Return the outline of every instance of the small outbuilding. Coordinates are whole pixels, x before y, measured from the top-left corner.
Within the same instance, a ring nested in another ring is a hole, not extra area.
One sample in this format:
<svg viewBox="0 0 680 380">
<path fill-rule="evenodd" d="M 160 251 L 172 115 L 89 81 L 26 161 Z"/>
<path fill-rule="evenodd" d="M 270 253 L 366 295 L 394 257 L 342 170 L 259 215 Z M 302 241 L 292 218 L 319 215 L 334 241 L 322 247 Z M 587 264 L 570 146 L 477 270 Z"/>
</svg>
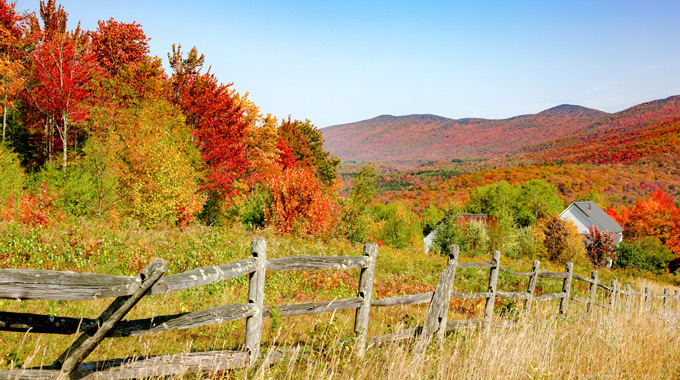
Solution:
<svg viewBox="0 0 680 380">
<path fill-rule="evenodd" d="M 569 220 L 577 226 L 579 233 L 583 235 L 588 232 L 589 226 L 594 225 L 601 230 L 607 231 L 612 233 L 614 237 L 614 243 L 617 244 L 622 241 L 623 235 L 623 228 L 601 208 L 595 202 L 589 201 L 584 202 L 574 202 L 565 209 L 559 216 L 564 220 Z"/>
</svg>

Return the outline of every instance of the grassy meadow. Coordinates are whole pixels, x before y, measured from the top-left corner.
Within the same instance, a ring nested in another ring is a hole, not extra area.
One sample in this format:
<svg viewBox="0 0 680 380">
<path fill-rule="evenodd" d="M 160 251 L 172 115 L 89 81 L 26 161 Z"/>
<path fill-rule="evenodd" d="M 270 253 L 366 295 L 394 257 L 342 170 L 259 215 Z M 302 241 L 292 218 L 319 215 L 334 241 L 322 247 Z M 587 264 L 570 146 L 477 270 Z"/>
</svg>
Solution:
<svg viewBox="0 0 680 380">
<path fill-rule="evenodd" d="M 523 313 L 523 301 L 497 300 L 494 317 L 517 322 L 514 328 L 462 329 L 448 335 L 445 341 L 431 344 L 424 357 L 413 354 L 411 341 L 371 347 L 364 359 L 355 358 L 352 345 L 354 310 L 286 318 L 274 315 L 263 326 L 263 356 L 281 349 L 285 354 L 283 360 L 272 365 L 218 373 L 210 376 L 229 378 L 405 378 L 468 378 L 561 379 L 678 378 L 680 373 L 679 307 L 671 301 L 671 309 L 663 310 L 658 299 L 650 305 L 639 305 L 637 300 L 620 301 L 621 311 L 598 309 L 587 318 L 584 305 L 572 301 L 568 316 L 557 316 L 558 301 L 539 302 L 529 315 Z M 325 241 L 278 234 L 268 229 L 248 233 L 239 226 L 220 228 L 194 226 L 181 230 L 176 227 L 141 228 L 134 223 L 113 225 L 108 222 L 79 219 L 49 227 L 34 227 L 13 223 L 0 224 L 0 259 L 4 268 L 54 269 L 134 276 L 156 256 L 169 262 L 169 275 L 199 267 L 226 263 L 249 257 L 251 238 L 261 236 L 268 240 L 267 258 L 291 255 L 360 255 L 363 247 L 343 239 Z M 235 322 L 137 337 L 107 339 L 89 356 L 88 361 L 130 356 L 221 350 L 243 349 L 245 321 Z M 447 258 L 415 249 L 397 249 L 384 246 L 379 249 L 373 299 L 434 291 Z M 268 272 L 265 288 L 265 305 L 272 306 L 355 297 L 360 270 Z M 247 275 L 220 283 L 175 293 L 145 297 L 126 317 L 131 319 L 187 312 L 247 300 Z M 74 336 L 1 332 L 0 338 L 8 343 L 1 351 L 0 364 L 3 369 L 48 365 L 74 340 Z M 66 316 L 96 318 L 112 299 L 89 301 L 0 301 L 0 310 Z M 372 308 L 369 338 L 423 323 L 427 310 L 427 304 L 387 308 Z M 615 278 L 638 289 L 648 285 L 658 295 L 674 276 L 660 275 L 654 283 L 622 270 L 600 270 L 600 279 L 604 284 Z M 472 292 L 485 291 L 488 280 L 488 269 L 458 269 L 453 291 Z M 483 300 L 452 299 L 450 319 L 480 318 L 483 313 Z M 527 279 L 500 273 L 498 291 L 525 291 Z M 501 257 L 501 265 L 515 271 L 530 271 L 532 262 Z M 538 279 L 537 294 L 560 291 L 562 280 Z M 574 282 L 573 297 L 584 298 L 588 292 L 587 284 Z M 487 261 L 491 257 L 471 256 L 462 251 L 460 261 Z M 564 270 L 564 266 L 542 261 L 541 270 Z M 589 277 L 590 268 L 576 266 L 575 272 Z"/>
</svg>

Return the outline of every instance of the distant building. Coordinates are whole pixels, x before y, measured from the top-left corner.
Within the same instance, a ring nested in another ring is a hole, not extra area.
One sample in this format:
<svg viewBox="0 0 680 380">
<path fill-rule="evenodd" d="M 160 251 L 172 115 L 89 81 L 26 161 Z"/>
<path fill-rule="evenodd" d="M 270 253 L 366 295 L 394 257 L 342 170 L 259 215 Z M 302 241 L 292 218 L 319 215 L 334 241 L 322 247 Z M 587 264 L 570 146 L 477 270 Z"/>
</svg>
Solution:
<svg viewBox="0 0 680 380">
<path fill-rule="evenodd" d="M 623 235 L 623 228 L 603 210 L 594 202 L 590 201 L 584 202 L 575 202 L 570 205 L 560 214 L 560 219 L 572 221 L 577 227 L 579 233 L 583 235 L 588 232 L 588 227 L 594 225 L 601 230 L 607 231 L 612 233 L 614 238 L 614 243 L 617 244 L 622 241 Z"/>
</svg>

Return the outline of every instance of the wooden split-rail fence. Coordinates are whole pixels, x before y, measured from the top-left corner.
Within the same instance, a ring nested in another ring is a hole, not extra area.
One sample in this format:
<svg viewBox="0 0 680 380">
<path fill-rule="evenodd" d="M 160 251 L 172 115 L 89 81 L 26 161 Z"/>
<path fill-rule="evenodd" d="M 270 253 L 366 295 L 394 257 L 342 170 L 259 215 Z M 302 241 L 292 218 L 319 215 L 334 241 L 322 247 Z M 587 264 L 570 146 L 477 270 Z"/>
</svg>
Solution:
<svg viewBox="0 0 680 380">
<path fill-rule="evenodd" d="M 277 315 L 285 317 L 351 309 L 356 309 L 354 330 L 357 356 L 364 356 L 368 346 L 396 340 L 418 337 L 417 350 L 423 350 L 432 338 L 442 339 L 447 332 L 461 327 L 503 325 L 493 321 L 496 299 L 524 300 L 527 312 L 536 301 L 559 300 L 559 314 L 568 313 L 570 301 L 585 303 L 588 314 L 597 306 L 614 308 L 621 295 L 629 302 L 632 296 L 639 296 L 645 303 L 659 297 L 667 307 L 674 299 L 676 309 L 680 298 L 677 289 L 672 296 L 667 288 L 662 295 L 652 294 L 647 287 L 641 292 L 634 292 L 629 284 L 624 291 L 614 279 L 608 287 L 598 280 L 598 271 L 593 271 L 590 278 L 574 274 L 572 263 L 567 263 L 564 272 L 539 271 L 539 261 L 535 261 L 530 272 L 515 272 L 500 266 L 500 252 L 494 252 L 489 262 L 459 262 L 459 248 L 451 246 L 447 263 L 435 291 L 376 300 L 372 298 L 378 246 L 372 243 L 365 244 L 362 256 L 290 256 L 266 260 L 266 240 L 256 237 L 252 242 L 252 257 L 241 261 L 196 269 L 164 277 L 168 265 L 161 259 L 155 259 L 137 276 L 121 276 L 41 270 L 0 269 L 0 299 L 31 300 L 88 300 L 116 297 L 97 319 L 5 312 L 0 312 L 0 331 L 51 334 L 81 334 L 49 367 L 12 369 L 0 371 L 0 379 L 116 379 L 180 375 L 195 372 L 212 372 L 251 366 L 259 361 L 263 317 L 272 317 L 273 309 L 264 305 L 265 272 L 326 269 L 361 269 L 357 297 L 331 301 L 277 306 Z M 136 336 L 234 321 L 246 319 L 245 351 L 216 351 L 115 359 L 91 362 L 83 361 L 106 338 Z M 219 306 L 192 312 L 126 321 L 125 316 L 144 296 L 185 290 L 231 279 L 243 275 L 249 275 L 248 302 Z M 372 338 L 367 337 L 371 308 L 421 304 L 430 303 L 423 325 Z M 452 292 L 457 269 L 464 268 L 489 269 L 488 291 L 477 293 Z M 485 299 L 484 318 L 469 320 L 447 320 L 451 298 Z M 499 272 L 529 278 L 525 292 L 498 292 Z M 535 295 L 538 278 L 562 279 L 561 292 Z M 588 297 L 581 299 L 573 298 L 572 285 L 575 280 L 589 284 Z M 608 292 L 606 302 L 598 302 L 598 287 Z"/>
</svg>

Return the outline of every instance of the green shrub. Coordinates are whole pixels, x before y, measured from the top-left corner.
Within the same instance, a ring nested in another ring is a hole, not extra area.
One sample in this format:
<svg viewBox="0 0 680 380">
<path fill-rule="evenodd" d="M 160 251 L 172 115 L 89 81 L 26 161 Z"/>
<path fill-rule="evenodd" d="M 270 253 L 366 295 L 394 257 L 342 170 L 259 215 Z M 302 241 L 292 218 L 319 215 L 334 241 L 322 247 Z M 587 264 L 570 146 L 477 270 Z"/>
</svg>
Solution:
<svg viewBox="0 0 680 380">
<path fill-rule="evenodd" d="M 372 238 L 378 241 L 382 241 L 386 244 L 399 249 L 409 247 L 418 248 L 423 246 L 422 230 L 418 216 L 401 203 L 398 202 L 385 205 L 376 205 L 370 208 L 370 214 L 374 222 L 372 234 Z"/>
<path fill-rule="evenodd" d="M 12 196 L 19 196 L 25 183 L 25 176 L 24 171 L 20 164 L 19 160 L 16 154 L 7 147 L 0 143 L 0 200 L 4 200 L 9 198 Z"/>
<path fill-rule="evenodd" d="M 516 243 L 513 247 L 513 249 L 507 252 L 508 256 L 515 259 L 520 259 L 524 258 L 532 260 L 537 258 L 545 254 L 545 248 L 537 234 L 532 227 L 519 227 L 515 232 Z"/>
<path fill-rule="evenodd" d="M 632 268 L 651 272 L 657 274 L 663 273 L 668 267 L 668 265 L 675 257 L 670 250 L 657 239 L 653 237 L 647 237 L 638 242 L 632 242 L 622 241 L 616 248 L 617 258 L 613 265 L 614 268 Z"/>
<path fill-rule="evenodd" d="M 426 236 L 431 232 L 436 229 L 439 222 L 443 219 L 445 214 L 443 210 L 439 208 L 434 205 L 430 205 L 423 213 L 421 220 L 422 227 L 423 231 L 423 235 Z"/>
<path fill-rule="evenodd" d="M 339 199 L 341 215 L 340 219 L 335 227 L 337 234 L 345 238 L 354 243 L 364 242 L 368 240 L 371 220 L 368 210 L 368 206 L 373 200 L 376 190 L 376 183 L 377 173 L 373 165 L 365 165 L 359 172 L 353 181 L 353 186 L 347 198 Z"/>
<path fill-rule="evenodd" d="M 486 222 L 478 220 L 470 220 L 463 225 L 465 248 L 473 254 L 485 254 L 489 252 L 490 244 L 490 238 L 487 232 Z"/>
<path fill-rule="evenodd" d="M 252 193 L 250 197 L 247 197 L 240 207 L 240 215 L 242 223 L 248 231 L 253 231 L 256 229 L 265 227 L 265 205 L 271 202 L 270 196 L 266 189 L 257 187 Z"/>
<path fill-rule="evenodd" d="M 92 215 L 96 208 L 97 198 L 97 192 L 95 184 L 95 179 L 89 170 L 87 170 L 81 162 L 76 161 L 72 161 L 64 174 L 61 164 L 55 161 L 47 163 L 43 169 L 35 175 L 35 183 L 43 183 L 55 192 L 56 196 L 55 202 L 55 206 L 60 209 L 68 215 L 79 217 L 84 216 Z"/>
<path fill-rule="evenodd" d="M 467 250 L 464 229 L 462 224 L 459 220 L 459 217 L 461 210 L 453 205 L 446 213 L 443 219 L 440 221 L 435 230 L 435 234 L 432 245 L 433 245 L 433 251 L 442 254 L 447 254 L 449 245 L 455 244 L 460 247 L 461 251 Z"/>
</svg>

